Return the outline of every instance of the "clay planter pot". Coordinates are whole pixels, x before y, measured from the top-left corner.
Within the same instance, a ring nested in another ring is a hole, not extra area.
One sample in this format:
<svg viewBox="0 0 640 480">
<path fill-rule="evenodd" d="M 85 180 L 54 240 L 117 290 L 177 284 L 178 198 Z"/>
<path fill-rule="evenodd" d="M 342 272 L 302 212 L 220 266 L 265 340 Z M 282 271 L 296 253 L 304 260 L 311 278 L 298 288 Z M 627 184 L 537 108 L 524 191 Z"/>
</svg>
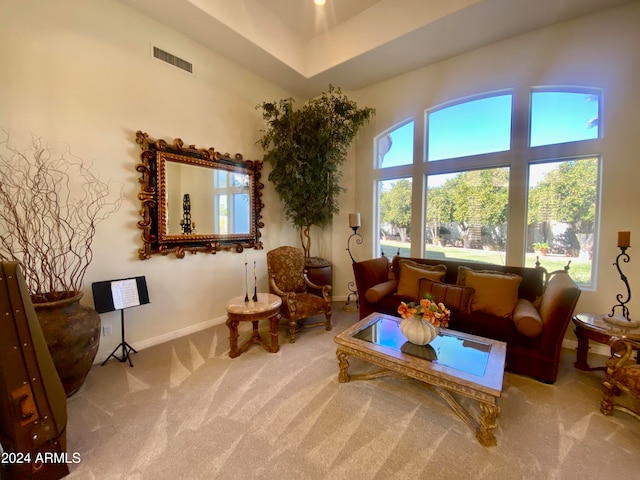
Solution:
<svg viewBox="0 0 640 480">
<path fill-rule="evenodd" d="M 43 303 L 34 303 L 35 310 L 55 366 L 64 388 L 67 398 L 76 393 L 83 383 L 90 370 L 98 350 L 100 338 L 100 317 L 94 309 L 82 305 L 78 302 L 84 294 L 80 293 L 67 299 Z"/>
</svg>

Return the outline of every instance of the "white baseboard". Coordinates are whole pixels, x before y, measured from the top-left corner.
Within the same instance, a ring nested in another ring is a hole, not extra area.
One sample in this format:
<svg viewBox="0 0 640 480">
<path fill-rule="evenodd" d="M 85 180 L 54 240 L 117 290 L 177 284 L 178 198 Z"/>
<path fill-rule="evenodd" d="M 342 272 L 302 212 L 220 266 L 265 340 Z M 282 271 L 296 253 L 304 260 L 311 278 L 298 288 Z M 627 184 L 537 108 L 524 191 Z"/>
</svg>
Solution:
<svg viewBox="0 0 640 480">
<path fill-rule="evenodd" d="M 211 327 L 225 322 L 227 317 L 225 315 L 198 324 L 186 327 L 154 337 L 130 344 L 134 349 L 139 351 L 157 345 L 194 333 L 204 330 Z M 105 352 L 98 355 L 94 361 L 94 364 L 98 364 L 107 359 L 110 354 Z"/>
<path fill-rule="evenodd" d="M 183 328 L 154 337 L 133 343 L 131 346 L 137 350 L 141 350 L 173 340 L 223 323 L 226 321 L 226 316 L 221 316 L 198 324 Z M 610 356 L 610 348 L 606 345 L 590 342 L 590 353 L 601 355 L 608 357 Z M 577 350 L 577 340 L 564 339 L 562 345 L 563 348 Z M 109 353 L 103 352 L 94 359 L 94 364 L 102 363 L 109 355 Z M 334 302 L 346 302 L 347 296 L 337 296 L 332 298 Z"/>
<path fill-rule="evenodd" d="M 608 357 L 610 356 L 610 347 L 606 345 L 593 342 L 589 342 L 589 353 L 601 355 Z M 575 350 L 577 349 L 577 340 L 564 339 L 562 345 L 563 349 L 564 348 Z"/>
</svg>

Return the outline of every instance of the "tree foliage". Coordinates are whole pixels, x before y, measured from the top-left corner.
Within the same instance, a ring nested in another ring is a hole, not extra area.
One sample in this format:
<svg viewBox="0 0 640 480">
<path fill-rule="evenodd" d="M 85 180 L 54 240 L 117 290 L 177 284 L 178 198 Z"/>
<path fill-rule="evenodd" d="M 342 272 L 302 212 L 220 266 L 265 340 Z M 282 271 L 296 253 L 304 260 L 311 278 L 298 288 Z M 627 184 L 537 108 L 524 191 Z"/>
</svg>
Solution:
<svg viewBox="0 0 640 480">
<path fill-rule="evenodd" d="M 448 180 L 440 186 L 429 188 L 427 194 L 427 224 L 433 238 L 437 238 L 437 233 L 442 225 L 455 224 L 461 232 L 465 246 L 469 246 L 469 236 L 472 230 L 480 234 L 481 227 L 497 228 L 507 221 L 508 207 L 508 168 L 493 169 L 475 170 L 463 172 Z"/>
<path fill-rule="evenodd" d="M 509 172 L 507 168 L 496 168 L 461 172 L 438 186 L 429 187 L 427 191 L 426 226 L 433 239 L 438 239 L 442 227 L 455 225 L 462 234 L 465 246 L 469 246 L 469 234 L 475 228 L 501 235 L 503 225 L 507 223 L 508 209 L 508 192 Z M 542 181 L 529 190 L 528 203 L 528 222 L 530 227 L 539 228 L 546 243 L 552 222 L 561 222 L 569 225 L 572 232 L 588 241 L 588 237 L 593 231 L 596 217 L 598 159 L 581 159 L 558 162 L 558 167 L 548 172 Z M 380 208 L 381 222 L 399 227 L 410 228 L 411 206 L 411 185 L 408 180 L 398 181 L 389 191 L 381 193 Z"/>
<path fill-rule="evenodd" d="M 294 99 L 288 98 L 273 102 L 264 102 L 255 108 L 262 109 L 263 118 L 267 125 L 259 142 L 265 151 L 264 159 L 273 167 L 267 179 L 272 182 L 283 204 L 287 220 L 300 230 L 303 248 L 308 257 L 310 245 L 309 230 L 312 225 L 322 227 L 330 223 L 334 215 L 339 212 L 338 196 L 344 189 L 340 186 L 341 174 L 340 168 L 345 160 L 351 143 L 357 132 L 376 112 L 371 108 L 358 108 L 357 103 L 347 98 L 340 89 L 329 85 L 328 91 L 307 102 L 299 109 L 294 109 Z"/>
<path fill-rule="evenodd" d="M 380 198 L 380 220 L 381 224 L 387 224 L 398 230 L 403 240 L 404 241 L 410 233 L 411 219 L 411 209 L 412 181 L 405 179 L 400 179 L 389 190 L 381 193 Z"/>
</svg>

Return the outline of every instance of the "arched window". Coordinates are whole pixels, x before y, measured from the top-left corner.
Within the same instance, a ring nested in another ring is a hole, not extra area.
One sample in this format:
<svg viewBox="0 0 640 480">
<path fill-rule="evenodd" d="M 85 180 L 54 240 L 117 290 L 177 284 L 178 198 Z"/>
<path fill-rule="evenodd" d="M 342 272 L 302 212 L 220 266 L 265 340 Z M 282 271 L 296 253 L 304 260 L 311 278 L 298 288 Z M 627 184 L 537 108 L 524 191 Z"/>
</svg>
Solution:
<svg viewBox="0 0 640 480">
<path fill-rule="evenodd" d="M 571 259 L 570 275 L 582 286 L 591 286 L 598 221 L 601 150 L 599 140 L 602 136 L 602 92 L 598 89 L 579 87 L 538 87 L 488 93 L 452 102 L 425 110 L 424 161 L 418 177 L 417 169 L 385 168 L 413 163 L 413 122 L 408 122 L 377 137 L 377 170 L 378 212 L 381 249 L 392 254 L 399 250 L 407 256 L 412 242 L 421 241 L 423 256 L 503 264 L 509 263 L 533 266 L 537 260 L 550 271 L 562 268 Z M 412 189 L 421 188 L 425 195 L 420 206 L 412 202 Z M 422 225 L 411 224 L 417 207 L 421 209 Z M 392 150 L 397 155 L 404 148 L 411 152 L 397 157 L 390 157 Z M 509 239 L 509 232 L 517 233 L 515 242 Z M 387 158 L 403 158 L 392 162 L 385 165 Z"/>
</svg>

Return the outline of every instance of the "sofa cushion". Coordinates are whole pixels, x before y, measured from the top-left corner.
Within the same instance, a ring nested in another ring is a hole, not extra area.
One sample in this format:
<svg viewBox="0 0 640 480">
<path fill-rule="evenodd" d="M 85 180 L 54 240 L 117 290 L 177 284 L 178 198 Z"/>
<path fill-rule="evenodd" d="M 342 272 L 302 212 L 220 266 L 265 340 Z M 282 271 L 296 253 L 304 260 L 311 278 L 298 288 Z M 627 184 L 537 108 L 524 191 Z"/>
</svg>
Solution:
<svg viewBox="0 0 640 480">
<path fill-rule="evenodd" d="M 416 301 L 424 297 L 425 294 L 430 294 L 433 299 L 436 303 L 443 303 L 449 309 L 459 310 L 463 312 L 469 312 L 472 299 L 474 295 L 474 289 L 470 287 L 461 286 L 432 281 L 426 278 L 422 278 L 419 282 L 419 291 Z"/>
<path fill-rule="evenodd" d="M 480 311 L 494 315 L 498 317 L 511 317 L 518 300 L 518 289 L 522 279 L 520 275 L 504 273 L 490 270 L 475 270 L 463 266 L 459 266 L 457 285 L 472 287 L 475 291 L 471 304 L 471 311 Z"/>
<path fill-rule="evenodd" d="M 525 299 L 519 299 L 513 312 L 513 320 L 518 331 L 522 334 L 529 337 L 537 337 L 543 332 L 543 323 L 538 311 L 532 303 Z"/>
<path fill-rule="evenodd" d="M 386 296 L 392 294 L 396 291 L 397 287 L 397 281 L 394 279 L 376 285 L 368 289 L 365 293 L 365 297 L 367 301 L 373 304 L 377 303 L 379 301 Z"/>
<path fill-rule="evenodd" d="M 422 264 L 408 260 L 400 260 L 399 264 L 400 268 L 399 274 L 397 294 L 402 297 L 407 297 L 412 299 L 416 298 L 418 294 L 419 282 L 421 278 L 425 278 L 436 281 L 442 280 L 446 273 L 446 265 L 428 265 Z"/>
</svg>

